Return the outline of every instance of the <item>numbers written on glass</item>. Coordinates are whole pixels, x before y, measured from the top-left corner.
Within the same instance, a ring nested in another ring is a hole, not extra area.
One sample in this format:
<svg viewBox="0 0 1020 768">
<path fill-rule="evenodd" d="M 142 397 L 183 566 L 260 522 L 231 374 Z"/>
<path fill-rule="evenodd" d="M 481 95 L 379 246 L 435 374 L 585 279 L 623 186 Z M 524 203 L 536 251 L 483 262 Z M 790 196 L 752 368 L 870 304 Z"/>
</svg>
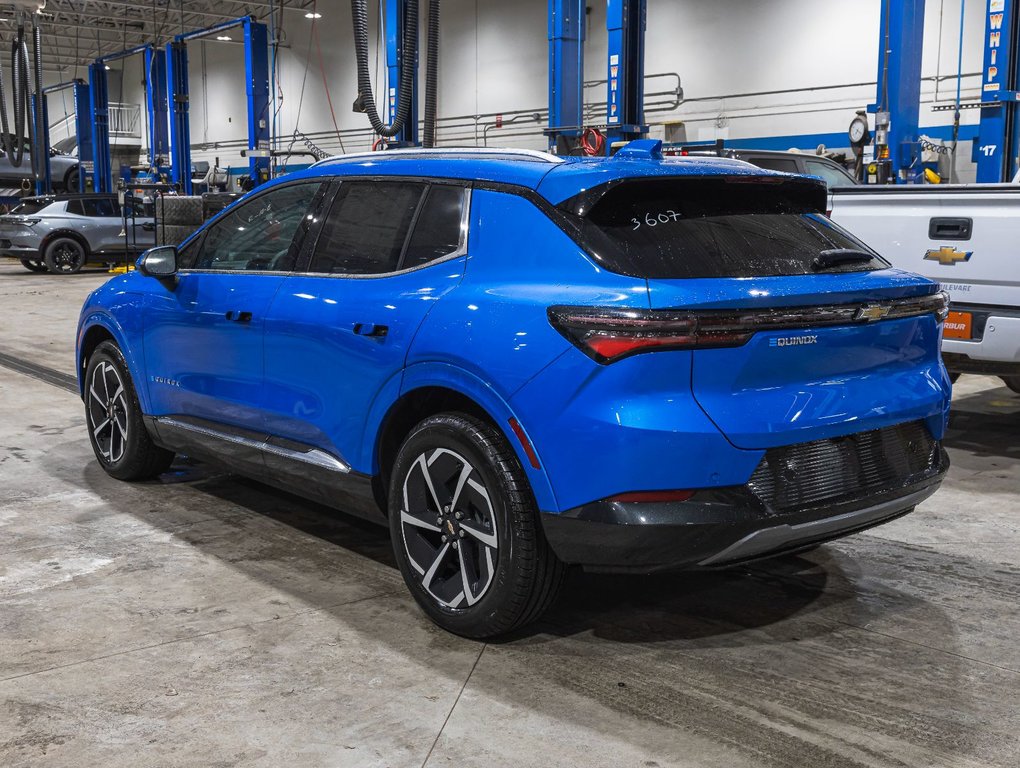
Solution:
<svg viewBox="0 0 1020 768">
<path fill-rule="evenodd" d="M 643 220 L 632 216 L 631 221 L 634 225 L 631 231 L 636 230 L 643 226 L 653 227 L 659 224 L 665 224 L 682 218 L 680 214 L 671 209 L 656 214 L 650 212 L 644 213 Z"/>
</svg>

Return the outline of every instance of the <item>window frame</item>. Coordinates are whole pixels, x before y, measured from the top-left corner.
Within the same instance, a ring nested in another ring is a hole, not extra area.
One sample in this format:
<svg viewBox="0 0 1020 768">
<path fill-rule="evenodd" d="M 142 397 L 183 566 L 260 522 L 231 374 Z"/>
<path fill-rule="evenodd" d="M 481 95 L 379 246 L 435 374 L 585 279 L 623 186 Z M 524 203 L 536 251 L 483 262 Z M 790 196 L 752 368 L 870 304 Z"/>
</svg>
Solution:
<svg viewBox="0 0 1020 768">
<path fill-rule="evenodd" d="M 239 201 L 236 206 L 232 205 L 222 210 L 213 218 L 204 224 L 193 236 L 177 246 L 178 252 L 184 247 L 188 247 L 197 242 L 196 261 L 200 258 L 204 249 L 208 232 L 241 207 L 272 193 L 293 186 L 305 184 L 318 184 L 319 188 L 313 195 L 307 211 L 314 216 L 321 212 L 323 202 L 329 195 L 332 180 L 328 177 L 299 178 L 258 192 Z M 300 237 L 294 267 L 290 270 L 228 270 L 190 267 L 183 267 L 178 270 L 179 274 L 216 274 L 273 275 L 282 276 L 291 275 L 298 271 L 305 244 L 309 236 L 319 222 L 314 220 L 305 226 L 299 225 L 291 244 Z"/>
<path fill-rule="evenodd" d="M 295 272 L 310 277 L 349 279 L 375 279 L 401 275 L 428 268 L 467 255 L 468 249 L 473 185 L 471 181 L 462 179 L 419 176 L 378 176 L 345 175 L 337 178 L 322 208 L 325 212 L 316 224 L 315 229 L 305 240 L 295 266 Z M 311 271 L 310 267 L 327 219 L 345 182 L 382 182 L 386 181 L 421 183 L 426 185 L 409 224 L 397 263 L 397 270 L 384 272 L 353 274 Z M 461 188 L 464 200 L 460 226 L 460 240 L 457 250 L 438 258 L 412 267 L 402 268 L 408 246 L 432 185 L 452 186 Z"/>
</svg>

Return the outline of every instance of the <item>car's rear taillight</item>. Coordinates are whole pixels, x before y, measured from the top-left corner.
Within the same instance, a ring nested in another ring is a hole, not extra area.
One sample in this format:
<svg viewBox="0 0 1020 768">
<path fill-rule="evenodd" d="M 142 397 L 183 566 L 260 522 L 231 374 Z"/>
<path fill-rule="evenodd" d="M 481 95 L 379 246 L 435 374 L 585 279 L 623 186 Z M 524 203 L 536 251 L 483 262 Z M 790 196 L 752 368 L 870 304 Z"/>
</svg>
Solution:
<svg viewBox="0 0 1020 768">
<path fill-rule="evenodd" d="M 608 363 L 636 353 L 655 350 L 734 346 L 745 343 L 754 332 L 748 329 L 732 329 L 725 327 L 707 327 L 697 313 L 589 307 L 553 307 L 549 309 L 550 321 L 554 327 L 592 358 L 601 363 Z"/>
</svg>

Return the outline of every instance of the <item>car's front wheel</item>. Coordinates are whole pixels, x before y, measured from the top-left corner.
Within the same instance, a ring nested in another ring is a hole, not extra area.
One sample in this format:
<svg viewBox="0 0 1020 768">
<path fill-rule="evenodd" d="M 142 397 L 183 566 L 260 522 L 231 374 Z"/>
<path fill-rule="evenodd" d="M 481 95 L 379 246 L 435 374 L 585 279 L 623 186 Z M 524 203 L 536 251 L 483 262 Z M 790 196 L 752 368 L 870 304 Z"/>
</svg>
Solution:
<svg viewBox="0 0 1020 768">
<path fill-rule="evenodd" d="M 86 264 L 87 253 L 84 245 L 76 239 L 68 236 L 62 236 L 55 238 L 47 244 L 44 254 L 44 262 L 49 271 L 56 274 L 75 274 Z"/>
<path fill-rule="evenodd" d="M 1020 375 L 1016 376 L 1005 376 L 1001 377 L 1007 387 L 1014 392 L 1020 394 Z"/>
<path fill-rule="evenodd" d="M 49 270 L 43 260 L 36 259 L 21 259 L 21 264 L 28 270 L 34 272 L 45 272 Z"/>
<path fill-rule="evenodd" d="M 120 480 L 139 480 L 153 477 L 168 469 L 174 457 L 174 453 L 154 445 L 144 425 L 138 397 L 121 350 L 110 341 L 100 344 L 89 359 L 84 380 L 84 393 L 87 425 L 91 443 L 98 461 L 108 474 Z"/>
<path fill-rule="evenodd" d="M 390 525 L 396 559 L 413 597 L 434 622 L 450 632 L 473 638 L 487 638 L 505 634 L 536 619 L 556 597 L 566 568 L 556 557 L 545 540 L 529 483 L 517 458 L 504 436 L 489 423 L 463 413 L 434 415 L 418 424 L 400 447 L 391 475 L 389 502 Z"/>
</svg>

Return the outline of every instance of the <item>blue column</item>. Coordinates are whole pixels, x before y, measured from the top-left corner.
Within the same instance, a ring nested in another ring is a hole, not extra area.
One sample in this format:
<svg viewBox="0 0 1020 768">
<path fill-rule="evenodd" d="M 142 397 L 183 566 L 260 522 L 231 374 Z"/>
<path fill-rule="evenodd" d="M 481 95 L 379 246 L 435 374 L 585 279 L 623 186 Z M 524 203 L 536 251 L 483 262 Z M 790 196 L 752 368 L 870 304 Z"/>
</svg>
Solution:
<svg viewBox="0 0 1020 768">
<path fill-rule="evenodd" d="M 558 136 L 576 137 L 580 135 L 580 127 L 583 121 L 583 83 L 585 20 L 585 0 L 549 0 L 548 36 L 549 42 L 549 126 L 547 132 L 550 151 L 556 151 Z"/>
<path fill-rule="evenodd" d="M 384 28 L 386 38 L 387 90 L 385 99 L 386 109 L 386 123 L 390 124 L 394 118 L 400 81 L 400 74 L 404 56 L 403 45 L 406 0 L 386 0 Z M 418 129 L 418 61 L 416 57 L 414 61 L 408 63 L 414 70 L 410 110 L 407 122 L 396 135 L 388 140 L 392 145 L 415 146 L 419 144 Z"/>
<path fill-rule="evenodd" d="M 149 46 L 145 52 L 144 58 L 148 123 L 149 123 L 149 164 L 155 166 L 161 161 L 164 165 L 169 162 L 170 148 L 169 138 L 166 51 Z"/>
<path fill-rule="evenodd" d="M 996 183 L 1011 180 L 1017 169 L 1016 154 L 1020 145 L 1020 132 L 1017 89 L 1020 84 L 1020 56 L 1017 51 L 1020 46 L 1020 23 L 1015 0 L 984 1 L 986 13 L 981 97 L 982 103 L 979 132 L 975 153 L 977 161 L 977 181 L 981 183 Z"/>
<path fill-rule="evenodd" d="M 192 194 L 191 171 L 188 76 L 187 67 L 187 52 L 186 43 L 182 41 L 175 41 L 167 44 L 167 79 L 169 95 L 168 105 L 169 114 L 171 162 L 171 178 L 174 183 L 179 185 L 183 192 L 188 195 Z"/>
<path fill-rule="evenodd" d="M 270 151 L 269 68 L 268 55 L 268 35 L 266 25 L 249 20 L 244 23 L 245 65 L 245 74 L 248 120 L 248 147 L 250 151 Z M 269 179 L 270 173 L 270 157 L 249 157 L 249 171 L 253 184 L 257 185 Z"/>
<path fill-rule="evenodd" d="M 888 115 L 888 128 L 885 138 L 889 153 L 892 179 L 898 182 L 906 181 L 915 174 L 911 167 L 920 168 L 921 149 L 918 138 L 922 44 L 925 0 L 888 0 L 882 7 L 880 30 L 876 104 L 869 107 L 869 111 Z M 882 144 L 883 132 L 880 117 L 876 122 L 876 148 Z"/>
<path fill-rule="evenodd" d="M 34 135 L 35 139 L 33 150 L 36 156 L 35 168 L 36 178 L 35 183 L 36 195 L 49 194 L 52 190 L 50 155 L 50 144 L 47 96 L 42 92 L 31 95 L 32 105 L 32 118 L 35 124 Z"/>
<path fill-rule="evenodd" d="M 106 65 L 103 61 L 97 61 L 89 66 L 90 93 L 90 111 L 92 118 L 92 153 L 91 158 L 94 192 L 112 192 L 111 164 L 109 132 L 108 97 Z M 79 158 L 83 165 L 88 161 L 79 146 Z"/>
<path fill-rule="evenodd" d="M 607 134 L 606 151 L 610 152 L 612 141 L 638 139 L 648 131 L 648 126 L 644 124 L 643 106 L 644 58 L 644 38 L 646 22 L 646 0 L 607 0 L 608 59 L 607 74 Z"/>
</svg>

